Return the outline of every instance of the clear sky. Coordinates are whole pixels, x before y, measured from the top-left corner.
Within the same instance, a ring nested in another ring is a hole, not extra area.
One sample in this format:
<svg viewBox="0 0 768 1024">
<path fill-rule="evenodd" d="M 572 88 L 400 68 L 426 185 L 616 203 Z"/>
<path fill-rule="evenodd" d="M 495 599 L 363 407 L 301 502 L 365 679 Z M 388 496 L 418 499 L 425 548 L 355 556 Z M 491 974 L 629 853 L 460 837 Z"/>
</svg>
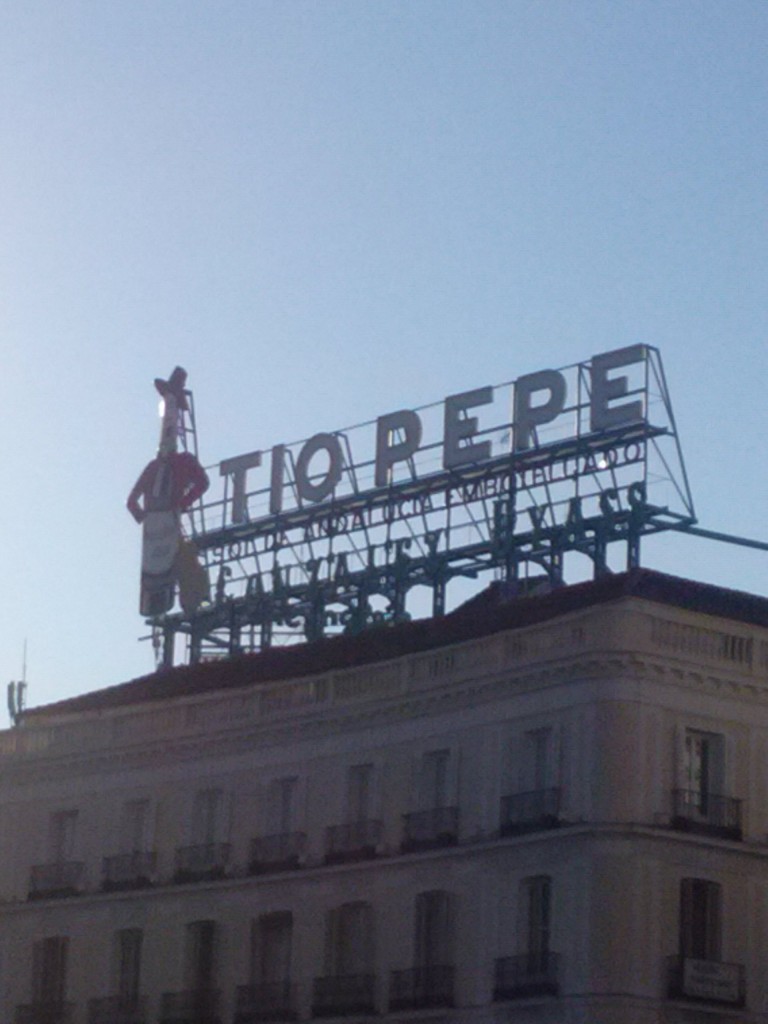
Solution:
<svg viewBox="0 0 768 1024">
<path fill-rule="evenodd" d="M 763 0 L 371 0 L 27 0 L 0 4 L 0 536 L 4 545 L 0 683 L 19 677 L 24 638 L 29 644 L 30 705 L 46 702 L 150 672 L 154 663 L 138 608 L 140 531 L 123 506 L 128 490 L 158 444 L 157 401 L 151 381 L 181 363 L 190 372 L 203 463 L 334 428 L 641 341 L 661 348 L 701 526 L 768 540 L 768 476 L 765 472 L 768 261 L 768 4 Z M 674 536 L 645 543 L 643 561 L 650 567 L 768 594 L 768 554 Z"/>
</svg>

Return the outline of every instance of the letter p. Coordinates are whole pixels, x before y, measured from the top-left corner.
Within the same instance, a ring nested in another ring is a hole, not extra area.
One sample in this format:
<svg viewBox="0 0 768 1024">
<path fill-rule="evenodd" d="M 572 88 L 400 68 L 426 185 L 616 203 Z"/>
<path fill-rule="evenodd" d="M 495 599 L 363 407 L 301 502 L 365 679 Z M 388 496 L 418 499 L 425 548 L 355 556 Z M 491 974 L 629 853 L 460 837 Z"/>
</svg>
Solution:
<svg viewBox="0 0 768 1024">
<path fill-rule="evenodd" d="M 560 372 L 553 370 L 544 370 L 518 378 L 515 384 L 514 395 L 514 451 L 522 451 L 531 448 L 535 429 L 543 424 L 553 421 L 562 411 L 565 405 L 566 389 L 565 379 Z M 541 391 L 549 391 L 549 397 L 535 406 L 532 402 L 533 395 Z"/>
<path fill-rule="evenodd" d="M 382 487 L 391 484 L 391 469 L 395 463 L 406 460 L 418 450 L 422 436 L 422 425 L 419 416 L 411 410 L 402 410 L 379 417 L 377 423 L 375 477 L 375 486 Z M 401 439 L 394 441 L 397 434 L 401 434 Z"/>
</svg>

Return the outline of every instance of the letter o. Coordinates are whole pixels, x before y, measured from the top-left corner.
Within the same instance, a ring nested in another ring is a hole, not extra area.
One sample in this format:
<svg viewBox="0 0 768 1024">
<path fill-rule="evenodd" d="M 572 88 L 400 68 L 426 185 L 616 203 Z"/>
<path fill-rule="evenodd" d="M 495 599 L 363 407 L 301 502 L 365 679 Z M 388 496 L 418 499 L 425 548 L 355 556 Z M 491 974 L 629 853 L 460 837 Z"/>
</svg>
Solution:
<svg viewBox="0 0 768 1024">
<path fill-rule="evenodd" d="M 625 464 L 636 462 L 641 460 L 643 453 L 640 445 L 636 442 L 629 442 L 624 446 L 623 455 Z"/>
<path fill-rule="evenodd" d="M 342 476 L 343 458 L 341 447 L 336 436 L 328 433 L 318 433 L 308 440 L 302 448 L 296 463 L 295 475 L 298 494 L 300 498 L 315 502 L 320 502 L 331 494 Z M 324 479 L 314 484 L 309 477 L 309 466 L 313 457 L 322 450 L 326 451 L 329 459 L 329 465 Z"/>
</svg>

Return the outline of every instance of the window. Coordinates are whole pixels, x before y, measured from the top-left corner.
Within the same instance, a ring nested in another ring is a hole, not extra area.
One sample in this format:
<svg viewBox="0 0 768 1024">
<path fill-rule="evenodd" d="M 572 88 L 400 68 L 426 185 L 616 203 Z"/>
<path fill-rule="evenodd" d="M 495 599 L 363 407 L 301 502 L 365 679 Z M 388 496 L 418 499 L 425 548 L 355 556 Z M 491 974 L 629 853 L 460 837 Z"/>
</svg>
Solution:
<svg viewBox="0 0 768 1024">
<path fill-rule="evenodd" d="M 140 980 L 143 934 L 141 929 L 123 929 L 115 933 L 115 991 L 122 1007 L 134 1007 L 138 1001 L 140 990 Z"/>
<path fill-rule="evenodd" d="M 347 784 L 347 821 L 351 823 L 368 821 L 371 817 L 373 770 L 373 764 L 361 764 L 352 766 L 348 769 Z"/>
<path fill-rule="evenodd" d="M 187 988 L 197 993 L 211 993 L 215 986 L 215 951 L 216 925 L 214 921 L 208 920 L 201 920 L 187 924 L 186 935 L 186 962 Z"/>
<path fill-rule="evenodd" d="M 49 837 L 50 860 L 59 864 L 72 861 L 74 857 L 75 842 L 78 814 L 77 810 L 58 811 L 51 815 Z"/>
<path fill-rule="evenodd" d="M 683 759 L 684 787 L 688 792 L 688 801 L 690 806 L 704 816 L 709 815 L 712 809 L 712 797 L 724 793 L 724 736 L 717 734 L 688 729 L 685 734 L 685 741 Z"/>
<path fill-rule="evenodd" d="M 43 939 L 34 943 L 33 950 L 33 976 L 32 987 L 34 1003 L 57 1004 L 64 1003 L 66 996 L 66 984 L 68 941 L 66 937 L 56 936 Z"/>
<path fill-rule="evenodd" d="M 251 941 L 251 979 L 253 985 L 279 985 L 290 980 L 293 920 L 291 912 L 276 912 L 262 915 L 252 924 Z"/>
<path fill-rule="evenodd" d="M 453 908 L 451 895 L 447 892 L 439 890 L 420 893 L 416 898 L 415 913 L 415 966 L 421 968 L 452 965 L 454 957 L 453 940 Z"/>
<path fill-rule="evenodd" d="M 353 1014 L 368 1015 L 374 1013 L 374 991 L 373 914 L 370 905 L 364 902 L 355 902 L 342 905 L 328 912 L 326 919 L 325 976 L 316 978 L 313 987 L 313 1016 L 342 1016 Z"/>
<path fill-rule="evenodd" d="M 192 832 L 192 842 L 197 845 L 207 845 L 215 843 L 223 833 L 223 794 L 221 790 L 215 789 L 199 791 L 196 796 L 193 809 Z"/>
<path fill-rule="evenodd" d="M 327 917 L 326 948 L 326 974 L 335 977 L 368 975 L 373 973 L 373 915 L 371 905 L 362 901 L 343 905 L 330 911 Z"/>
<path fill-rule="evenodd" d="M 450 804 L 449 791 L 449 780 L 450 750 L 444 749 L 427 752 L 423 755 L 421 764 L 420 781 L 420 808 L 425 809 L 434 809 L 446 807 Z"/>
<path fill-rule="evenodd" d="M 726 787 L 726 741 L 724 735 L 693 729 L 680 729 L 677 734 L 677 788 L 673 790 L 672 827 L 705 833 L 736 840 L 742 839 L 742 801 L 730 796 Z"/>
<path fill-rule="evenodd" d="M 145 852 L 150 848 L 149 827 L 149 800 L 143 799 L 127 801 L 123 806 L 121 822 L 121 842 L 120 849 L 125 852 Z"/>
<path fill-rule="evenodd" d="M 551 912 L 551 879 L 547 876 L 534 876 L 523 880 L 521 887 L 521 924 L 520 933 L 524 946 L 522 952 L 527 956 L 528 966 L 528 973 L 536 973 L 545 970 L 550 950 Z"/>
<path fill-rule="evenodd" d="M 287 834 L 295 830 L 298 781 L 297 777 L 285 777 L 274 781 L 271 785 L 269 796 L 269 830 L 275 834 Z"/>
<path fill-rule="evenodd" d="M 524 789 L 531 791 L 539 791 L 551 788 L 554 784 L 555 776 L 553 750 L 553 732 L 551 728 L 539 728 L 525 733 L 525 751 L 526 759 L 524 771 Z"/>
<path fill-rule="evenodd" d="M 684 958 L 719 961 L 721 954 L 721 886 L 717 883 L 699 878 L 683 878 L 680 885 L 680 955 Z"/>
</svg>

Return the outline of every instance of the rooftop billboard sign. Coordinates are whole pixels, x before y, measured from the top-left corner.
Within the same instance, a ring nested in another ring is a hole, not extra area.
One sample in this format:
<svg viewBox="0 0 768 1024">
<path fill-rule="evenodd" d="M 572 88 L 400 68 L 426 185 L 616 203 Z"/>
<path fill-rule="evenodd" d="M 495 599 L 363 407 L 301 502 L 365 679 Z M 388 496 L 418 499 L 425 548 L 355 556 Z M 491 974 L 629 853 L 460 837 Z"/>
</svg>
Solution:
<svg viewBox="0 0 768 1024">
<path fill-rule="evenodd" d="M 188 635 L 193 660 L 212 652 L 259 648 L 281 639 L 310 638 L 408 617 L 410 600 L 426 587 L 433 615 L 445 611 L 448 589 L 453 580 L 502 577 L 513 586 L 531 573 L 562 583 L 566 554 L 587 556 L 596 575 L 610 571 L 609 545 L 623 542 L 628 565 L 637 563 L 640 538 L 672 524 L 693 523 L 694 513 L 659 353 L 649 346 L 635 344 L 559 370 L 543 369 L 504 384 L 471 389 L 418 409 L 399 409 L 354 427 L 318 433 L 296 443 L 279 443 L 224 459 L 210 470 L 212 489 L 187 511 L 188 531 L 210 576 L 214 594 L 189 613 L 164 614 L 151 620 L 170 637 L 179 632 Z"/>
</svg>

